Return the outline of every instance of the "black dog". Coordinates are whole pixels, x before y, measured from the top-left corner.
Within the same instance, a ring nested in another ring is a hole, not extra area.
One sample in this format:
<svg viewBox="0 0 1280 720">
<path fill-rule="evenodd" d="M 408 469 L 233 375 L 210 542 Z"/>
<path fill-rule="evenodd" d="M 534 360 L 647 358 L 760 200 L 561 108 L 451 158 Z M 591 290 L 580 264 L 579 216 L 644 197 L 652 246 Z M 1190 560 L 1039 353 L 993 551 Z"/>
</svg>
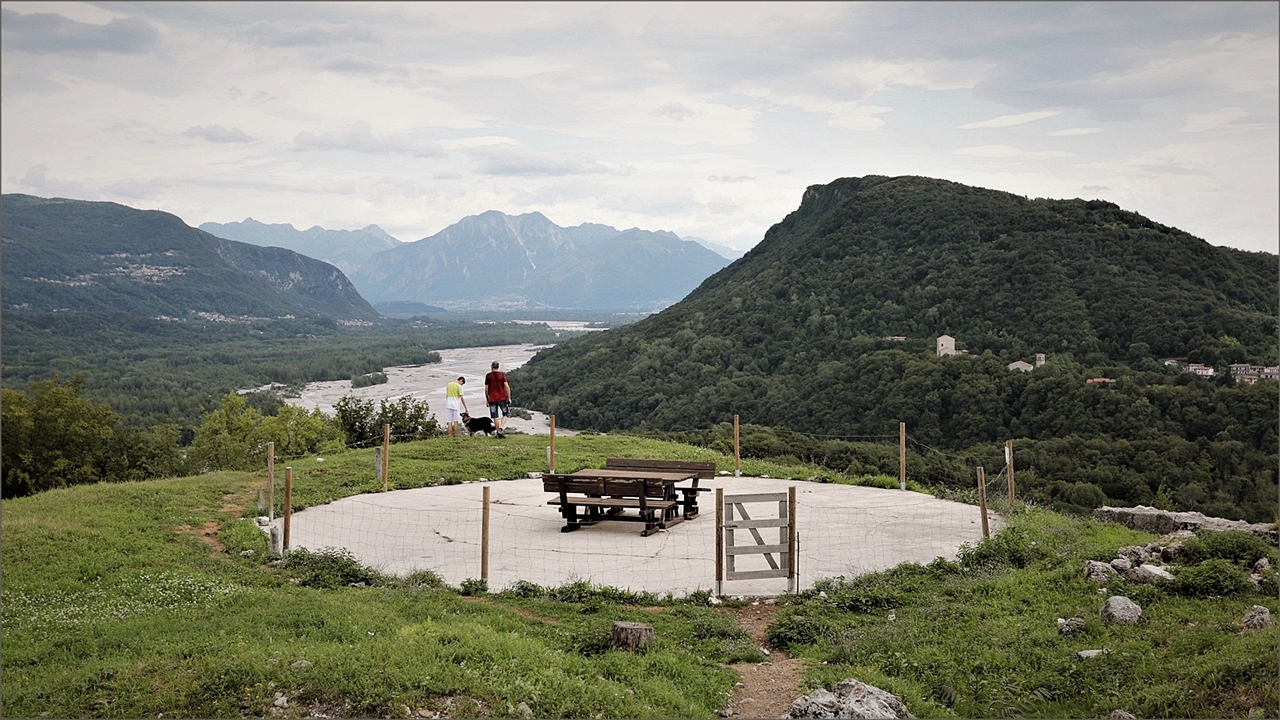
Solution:
<svg viewBox="0 0 1280 720">
<path fill-rule="evenodd" d="M 496 432 L 496 428 L 491 417 L 472 417 L 467 413 L 460 414 L 462 422 L 469 432 L 470 436 L 474 436 L 478 432 L 482 432 L 491 436 Z"/>
</svg>

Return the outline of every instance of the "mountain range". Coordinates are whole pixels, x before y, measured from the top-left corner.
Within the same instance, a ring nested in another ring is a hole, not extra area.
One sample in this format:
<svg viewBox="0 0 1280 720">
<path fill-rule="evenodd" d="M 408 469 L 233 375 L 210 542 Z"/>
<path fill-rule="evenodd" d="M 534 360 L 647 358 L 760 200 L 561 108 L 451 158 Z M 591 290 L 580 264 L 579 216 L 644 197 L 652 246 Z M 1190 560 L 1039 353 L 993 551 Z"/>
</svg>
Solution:
<svg viewBox="0 0 1280 720">
<path fill-rule="evenodd" d="M 224 239 L 186 225 L 181 219 L 168 213 L 134 209 L 116 203 L 44 198 L 8 193 L 0 199 L 3 206 L 3 259 L 4 305 L 6 312 L 122 312 L 140 316 L 185 319 L 193 315 L 214 319 L 253 317 L 321 316 L 341 320 L 373 321 L 379 315 L 337 267 L 283 248 L 258 246 Z"/>
<path fill-rule="evenodd" d="M 200 225 L 199 229 L 219 237 L 260 246 L 282 247 L 334 265 L 348 276 L 370 256 L 380 251 L 398 246 L 402 243 L 376 225 L 369 225 L 359 231 L 329 230 L 316 225 L 304 231 L 298 230 L 291 224 L 267 224 L 248 218 L 241 222 L 221 223 L 207 222 Z"/>
<path fill-rule="evenodd" d="M 403 244 L 373 224 L 359 231 L 334 231 L 316 227 L 301 232 L 288 225 L 268 225 L 248 219 L 239 223 L 204 223 L 200 228 L 222 237 L 262 245 L 280 245 L 340 266 L 365 298 L 380 308 L 404 308 L 413 303 L 457 309 L 550 309 L 650 311 L 660 309 L 682 298 L 706 277 L 729 263 L 730 248 L 713 249 L 709 243 L 683 240 L 671 232 L 616 228 L 590 223 L 564 228 L 536 212 L 515 216 L 491 211 L 465 218 L 434 235 Z"/>
</svg>

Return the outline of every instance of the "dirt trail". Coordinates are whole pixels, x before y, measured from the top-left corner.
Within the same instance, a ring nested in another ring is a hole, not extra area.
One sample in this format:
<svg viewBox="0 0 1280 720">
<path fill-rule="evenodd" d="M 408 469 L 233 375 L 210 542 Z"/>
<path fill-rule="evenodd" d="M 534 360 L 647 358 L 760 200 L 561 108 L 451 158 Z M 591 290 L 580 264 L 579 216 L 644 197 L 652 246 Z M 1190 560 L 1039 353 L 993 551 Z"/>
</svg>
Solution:
<svg viewBox="0 0 1280 720">
<path fill-rule="evenodd" d="M 779 606 L 760 600 L 757 604 L 726 610 L 733 614 L 742 628 L 754 639 L 758 647 L 768 650 L 768 659 L 761 663 L 746 663 L 729 666 L 742 678 L 727 706 L 719 711 L 722 717 L 763 718 L 779 718 L 787 712 L 792 702 L 802 694 L 800 687 L 803 676 L 803 663 L 770 646 L 767 641 L 767 628 L 779 611 Z"/>
</svg>

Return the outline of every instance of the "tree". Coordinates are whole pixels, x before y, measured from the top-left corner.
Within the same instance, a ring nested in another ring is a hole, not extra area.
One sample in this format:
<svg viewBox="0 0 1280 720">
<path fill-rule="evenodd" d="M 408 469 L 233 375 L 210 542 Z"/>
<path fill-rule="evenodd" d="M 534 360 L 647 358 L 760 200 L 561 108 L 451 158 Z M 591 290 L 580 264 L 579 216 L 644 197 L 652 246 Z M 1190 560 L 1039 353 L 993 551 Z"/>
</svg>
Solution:
<svg viewBox="0 0 1280 720">
<path fill-rule="evenodd" d="M 64 383 L 56 379 L 34 383 L 27 394 L 6 388 L 3 392 L 1 425 L 2 431 L 3 497 L 19 497 L 50 489 L 108 480 L 108 460 L 110 448 L 116 439 L 115 429 L 120 417 L 108 407 L 79 396 L 84 381 L 78 375 L 74 381 Z"/>
</svg>

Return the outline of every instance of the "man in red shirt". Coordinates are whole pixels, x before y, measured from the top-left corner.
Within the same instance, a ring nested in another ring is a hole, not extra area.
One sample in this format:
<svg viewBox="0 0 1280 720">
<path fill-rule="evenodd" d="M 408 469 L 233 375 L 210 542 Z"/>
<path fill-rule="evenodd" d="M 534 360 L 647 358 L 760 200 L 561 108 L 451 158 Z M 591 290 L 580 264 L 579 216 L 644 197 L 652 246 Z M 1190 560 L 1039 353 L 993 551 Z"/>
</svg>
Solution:
<svg viewBox="0 0 1280 720">
<path fill-rule="evenodd" d="M 491 370 L 485 377 L 486 398 L 488 403 L 491 417 L 494 421 L 498 438 L 505 438 L 505 427 L 509 414 L 510 390 L 506 375 L 498 370 L 499 362 L 494 360 L 491 364 Z"/>
</svg>

